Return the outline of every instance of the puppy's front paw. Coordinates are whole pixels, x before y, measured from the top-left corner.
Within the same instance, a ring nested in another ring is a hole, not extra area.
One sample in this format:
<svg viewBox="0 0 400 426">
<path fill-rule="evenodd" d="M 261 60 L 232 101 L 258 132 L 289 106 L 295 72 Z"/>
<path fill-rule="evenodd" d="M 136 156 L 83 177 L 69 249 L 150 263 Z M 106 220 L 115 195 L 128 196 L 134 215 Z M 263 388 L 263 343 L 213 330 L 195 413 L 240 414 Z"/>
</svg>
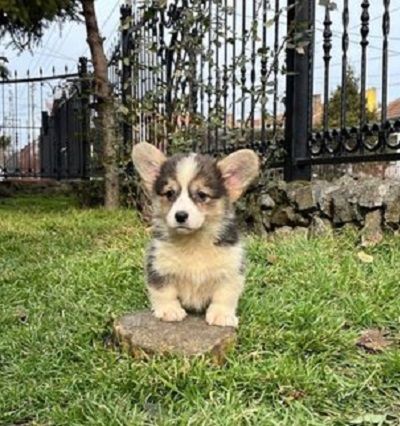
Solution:
<svg viewBox="0 0 400 426">
<path fill-rule="evenodd" d="M 237 328 L 238 326 L 238 318 L 232 310 L 220 305 L 210 305 L 210 306 L 206 313 L 206 321 L 209 325 L 224 326 L 229 326 Z"/>
<path fill-rule="evenodd" d="M 171 304 L 160 307 L 156 309 L 154 309 L 154 315 L 155 317 L 167 322 L 177 322 L 181 321 L 185 318 L 187 314 L 185 310 L 177 303 L 175 304 Z"/>
</svg>

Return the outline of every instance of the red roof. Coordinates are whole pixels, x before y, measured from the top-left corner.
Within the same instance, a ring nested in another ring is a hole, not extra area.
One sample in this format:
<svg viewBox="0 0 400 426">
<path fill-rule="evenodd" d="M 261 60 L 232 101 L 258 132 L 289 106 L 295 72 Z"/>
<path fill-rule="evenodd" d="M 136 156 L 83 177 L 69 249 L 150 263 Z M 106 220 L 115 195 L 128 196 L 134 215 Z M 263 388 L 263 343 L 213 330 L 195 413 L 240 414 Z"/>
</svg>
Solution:
<svg viewBox="0 0 400 426">
<path fill-rule="evenodd" d="M 388 104 L 387 113 L 387 118 L 391 120 L 396 119 L 400 119 L 400 98 L 398 99 L 397 99 Z"/>
</svg>

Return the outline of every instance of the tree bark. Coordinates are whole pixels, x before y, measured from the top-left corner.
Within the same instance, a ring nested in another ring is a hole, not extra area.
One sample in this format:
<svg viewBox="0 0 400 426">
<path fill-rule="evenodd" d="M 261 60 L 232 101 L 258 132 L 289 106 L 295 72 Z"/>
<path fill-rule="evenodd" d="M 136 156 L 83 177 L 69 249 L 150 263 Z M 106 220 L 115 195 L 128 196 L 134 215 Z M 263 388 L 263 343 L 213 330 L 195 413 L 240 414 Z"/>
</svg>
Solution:
<svg viewBox="0 0 400 426">
<path fill-rule="evenodd" d="M 118 160 L 118 142 L 115 131 L 116 129 L 116 122 L 113 101 L 113 93 L 108 78 L 108 63 L 104 52 L 103 43 L 103 39 L 100 34 L 94 4 L 94 0 L 82 0 L 83 14 L 85 20 L 87 36 L 87 41 L 90 48 L 92 61 L 94 70 L 95 86 L 95 93 L 97 97 L 96 108 L 98 115 L 98 123 L 102 140 L 102 161 L 104 169 L 105 191 L 105 208 L 111 210 L 119 207 L 119 183 Z"/>
</svg>

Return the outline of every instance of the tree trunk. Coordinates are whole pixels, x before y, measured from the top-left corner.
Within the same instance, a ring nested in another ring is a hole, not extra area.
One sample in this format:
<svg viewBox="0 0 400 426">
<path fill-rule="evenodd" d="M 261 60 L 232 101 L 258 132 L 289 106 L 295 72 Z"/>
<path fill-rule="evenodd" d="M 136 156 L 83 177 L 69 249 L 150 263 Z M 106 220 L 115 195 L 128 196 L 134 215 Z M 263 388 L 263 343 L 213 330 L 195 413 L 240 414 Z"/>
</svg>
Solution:
<svg viewBox="0 0 400 426">
<path fill-rule="evenodd" d="M 87 40 L 90 49 L 94 71 L 95 83 L 95 93 L 97 97 L 96 107 L 98 115 L 98 123 L 102 140 L 102 160 L 105 176 L 105 205 L 106 209 L 115 209 L 119 207 L 119 184 L 118 161 L 118 143 L 115 132 L 116 126 L 113 103 L 112 89 L 108 79 L 108 65 L 103 46 L 103 40 L 99 31 L 96 14 L 94 6 L 94 0 L 82 0 L 83 12 L 86 26 Z"/>
</svg>

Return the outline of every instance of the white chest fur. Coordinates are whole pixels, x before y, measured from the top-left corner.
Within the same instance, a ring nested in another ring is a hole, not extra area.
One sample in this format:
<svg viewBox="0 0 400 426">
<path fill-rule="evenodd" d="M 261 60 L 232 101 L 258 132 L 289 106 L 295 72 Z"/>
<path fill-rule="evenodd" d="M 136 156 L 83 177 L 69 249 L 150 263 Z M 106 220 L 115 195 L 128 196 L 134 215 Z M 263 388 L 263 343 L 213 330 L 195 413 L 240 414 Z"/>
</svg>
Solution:
<svg viewBox="0 0 400 426">
<path fill-rule="evenodd" d="M 174 244 L 169 242 L 159 241 L 155 241 L 153 245 L 154 263 L 155 269 L 162 275 L 167 275 L 171 277 L 171 285 L 174 285 L 177 290 L 179 299 L 184 306 L 196 309 L 200 309 L 209 303 L 211 296 L 217 286 L 228 285 L 232 278 L 238 275 L 242 263 L 243 249 L 241 244 L 230 246 L 217 246 L 210 242 L 195 241 L 184 244 Z"/>
<path fill-rule="evenodd" d="M 202 243 L 177 245 L 170 243 L 161 241 L 157 241 L 154 245 L 154 265 L 157 271 L 162 275 L 170 275 L 178 278 L 193 281 L 191 282 L 200 284 L 210 280 L 214 281 L 238 272 L 242 261 L 243 250 L 240 244 L 233 246 L 223 247 L 217 246 L 211 243 L 207 244 Z"/>
</svg>

